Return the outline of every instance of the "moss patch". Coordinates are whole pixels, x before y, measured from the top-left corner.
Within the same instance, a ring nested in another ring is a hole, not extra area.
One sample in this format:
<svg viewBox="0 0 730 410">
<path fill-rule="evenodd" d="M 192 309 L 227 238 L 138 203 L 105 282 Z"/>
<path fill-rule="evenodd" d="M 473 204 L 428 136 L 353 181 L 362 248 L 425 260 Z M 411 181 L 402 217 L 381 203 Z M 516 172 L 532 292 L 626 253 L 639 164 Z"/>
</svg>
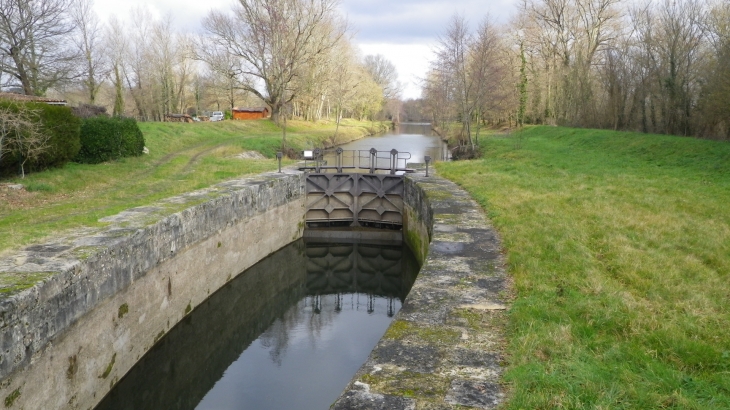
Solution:
<svg viewBox="0 0 730 410">
<path fill-rule="evenodd" d="M 11 394 L 6 397 L 4 403 L 6 408 L 7 407 L 11 407 L 17 399 L 21 396 L 20 389 L 19 387 L 18 389 L 14 390 Z"/>
<path fill-rule="evenodd" d="M 184 313 L 186 315 L 191 312 L 192 309 L 191 304 L 190 302 L 186 307 Z"/>
<path fill-rule="evenodd" d="M 78 370 L 77 355 L 73 355 L 68 358 L 69 362 L 69 366 L 68 366 L 66 374 L 68 379 L 72 379 L 77 372 Z"/>
<path fill-rule="evenodd" d="M 370 384 L 372 388 L 380 393 L 396 395 L 405 397 L 427 399 L 440 399 L 446 394 L 451 381 L 447 378 L 431 374 L 421 373 L 406 371 L 391 375 L 377 376 L 370 375 L 362 378 L 363 382 Z"/>
<path fill-rule="evenodd" d="M 154 343 L 156 343 L 163 337 L 165 333 L 163 329 L 162 331 L 160 331 L 154 339 Z"/>
<path fill-rule="evenodd" d="M 465 309 L 461 309 L 454 312 L 455 316 L 465 320 L 468 327 L 472 330 L 481 330 L 484 319 L 483 314 L 473 310 Z"/>
<path fill-rule="evenodd" d="M 127 303 L 125 303 L 121 305 L 118 310 L 118 318 L 123 318 L 129 311 L 129 307 Z"/>
<path fill-rule="evenodd" d="M 71 251 L 71 255 L 72 255 L 76 258 L 81 261 L 86 261 L 91 257 L 97 254 L 102 248 L 98 246 L 82 246 L 75 248 Z"/>
<path fill-rule="evenodd" d="M 15 273 L 11 272 L 10 273 L 4 272 L 0 274 L 0 296 L 9 296 L 30 288 L 55 274 L 57 272 L 19 272 Z"/>
<path fill-rule="evenodd" d="M 425 327 L 417 326 L 409 322 L 401 320 L 396 320 L 390 326 L 383 337 L 385 339 L 399 340 L 408 339 L 419 339 L 428 343 L 441 344 L 452 344 L 458 342 L 461 336 L 461 332 L 441 327 Z"/>
<path fill-rule="evenodd" d="M 430 200 L 448 200 L 453 198 L 453 194 L 439 186 L 440 187 L 429 188 L 425 189 L 426 197 Z"/>
<path fill-rule="evenodd" d="M 105 370 L 100 377 L 101 378 L 105 379 L 108 377 L 112 370 L 115 363 L 116 357 L 116 353 L 114 353 L 112 358 L 110 362 L 107 366 Z"/>
</svg>

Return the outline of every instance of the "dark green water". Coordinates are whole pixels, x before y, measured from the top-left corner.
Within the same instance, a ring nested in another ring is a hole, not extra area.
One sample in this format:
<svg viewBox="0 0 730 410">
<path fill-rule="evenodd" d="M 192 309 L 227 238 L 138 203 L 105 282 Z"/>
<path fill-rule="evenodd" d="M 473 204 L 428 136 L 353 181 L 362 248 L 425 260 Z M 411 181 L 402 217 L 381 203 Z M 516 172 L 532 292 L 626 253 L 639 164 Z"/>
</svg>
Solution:
<svg viewBox="0 0 730 410">
<path fill-rule="evenodd" d="M 385 331 L 414 282 L 419 266 L 406 246 L 304 242 L 300 240 L 285 247 L 240 275 L 198 307 L 154 346 L 99 404 L 98 409 L 326 409 L 339 395 Z"/>
</svg>

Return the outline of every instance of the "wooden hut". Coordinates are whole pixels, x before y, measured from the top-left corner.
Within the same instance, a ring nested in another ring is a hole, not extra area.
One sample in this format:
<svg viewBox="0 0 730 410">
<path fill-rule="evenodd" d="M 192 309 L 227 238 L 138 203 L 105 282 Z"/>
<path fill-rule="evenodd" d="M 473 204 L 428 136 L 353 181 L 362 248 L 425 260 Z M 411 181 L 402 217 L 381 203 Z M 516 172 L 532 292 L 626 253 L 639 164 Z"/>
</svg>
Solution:
<svg viewBox="0 0 730 410">
<path fill-rule="evenodd" d="M 268 118 L 270 113 L 268 107 L 255 107 L 251 108 L 247 107 L 234 107 L 232 110 L 232 116 L 234 120 L 250 120 Z"/>
</svg>

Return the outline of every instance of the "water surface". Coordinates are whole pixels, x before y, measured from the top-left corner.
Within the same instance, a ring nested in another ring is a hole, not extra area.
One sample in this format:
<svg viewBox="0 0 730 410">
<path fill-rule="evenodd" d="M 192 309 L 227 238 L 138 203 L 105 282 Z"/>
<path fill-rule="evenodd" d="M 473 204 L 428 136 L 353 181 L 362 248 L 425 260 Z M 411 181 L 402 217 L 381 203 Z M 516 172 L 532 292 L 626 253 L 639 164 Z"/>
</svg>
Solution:
<svg viewBox="0 0 730 410">
<path fill-rule="evenodd" d="M 306 242 L 300 240 L 285 247 L 240 275 L 209 298 L 169 332 L 115 387 L 96 409 L 326 409 L 339 395 L 385 331 L 411 287 L 418 270 L 417 262 L 406 246 Z"/>
<path fill-rule="evenodd" d="M 368 150 L 371 148 L 375 148 L 380 151 L 389 151 L 392 149 L 405 152 L 410 152 L 411 156 L 410 163 L 425 163 L 424 156 L 429 155 L 434 160 L 443 160 L 448 158 L 448 150 L 445 144 L 438 135 L 432 132 L 431 124 L 427 123 L 401 123 L 396 129 L 381 135 L 363 138 L 340 146 L 345 150 Z"/>
</svg>

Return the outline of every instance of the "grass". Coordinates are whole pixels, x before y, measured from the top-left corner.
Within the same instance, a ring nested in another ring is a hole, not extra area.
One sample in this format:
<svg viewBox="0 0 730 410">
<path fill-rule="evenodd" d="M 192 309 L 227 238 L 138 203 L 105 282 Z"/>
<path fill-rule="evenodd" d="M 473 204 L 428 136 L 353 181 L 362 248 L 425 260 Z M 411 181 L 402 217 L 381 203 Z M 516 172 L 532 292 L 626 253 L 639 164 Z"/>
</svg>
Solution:
<svg viewBox="0 0 730 410">
<path fill-rule="evenodd" d="M 185 124 L 173 123 L 139 123 L 151 154 L 95 165 L 69 163 L 64 168 L 31 174 L 24 179 L 17 178 L 1 181 L 24 184 L 23 191 L 0 190 L 0 253 L 6 253 L 32 243 L 36 243 L 70 229 L 103 226 L 99 219 L 133 207 L 149 204 L 160 199 L 203 188 L 222 181 L 245 175 L 275 170 L 278 165 L 274 157 L 281 145 L 281 130 L 268 120 Z M 336 124 L 330 122 L 308 123 L 300 121 L 290 121 L 287 128 L 287 141 L 289 146 L 298 149 L 330 145 Z M 341 124 L 337 142 L 348 141 L 382 129 L 385 124 L 346 120 Z M 257 150 L 270 159 L 262 160 L 240 160 L 233 156 L 247 150 Z"/>
<path fill-rule="evenodd" d="M 493 136 L 483 140 L 484 159 L 436 165 L 440 174 L 459 183 L 485 208 L 503 237 L 509 269 L 515 280 L 516 293 L 508 327 L 510 363 L 504 377 L 511 394 L 506 409 L 592 408 L 597 409 L 730 409 L 730 180 L 730 144 L 679 137 L 536 126 L 515 137 Z"/>
</svg>

